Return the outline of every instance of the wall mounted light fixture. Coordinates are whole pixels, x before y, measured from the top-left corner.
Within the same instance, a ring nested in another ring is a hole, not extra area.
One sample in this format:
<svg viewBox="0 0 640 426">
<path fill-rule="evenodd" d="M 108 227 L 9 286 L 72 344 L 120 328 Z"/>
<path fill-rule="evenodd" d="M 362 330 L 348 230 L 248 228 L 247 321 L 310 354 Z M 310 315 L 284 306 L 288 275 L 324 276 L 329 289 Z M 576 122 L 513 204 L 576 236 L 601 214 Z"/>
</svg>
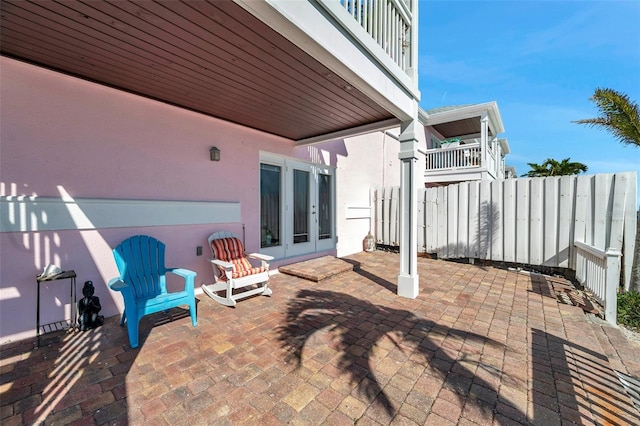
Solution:
<svg viewBox="0 0 640 426">
<path fill-rule="evenodd" d="M 213 161 L 220 161 L 220 156 L 221 150 L 216 147 L 215 146 L 210 148 L 210 160 Z"/>
</svg>

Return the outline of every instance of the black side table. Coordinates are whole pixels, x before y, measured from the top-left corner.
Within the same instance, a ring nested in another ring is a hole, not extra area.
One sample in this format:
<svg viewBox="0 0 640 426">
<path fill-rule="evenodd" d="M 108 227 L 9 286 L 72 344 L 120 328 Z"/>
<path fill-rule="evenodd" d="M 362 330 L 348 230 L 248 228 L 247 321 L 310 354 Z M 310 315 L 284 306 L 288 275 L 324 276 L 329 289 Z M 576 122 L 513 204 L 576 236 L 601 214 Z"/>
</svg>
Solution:
<svg viewBox="0 0 640 426">
<path fill-rule="evenodd" d="M 41 327 L 40 320 L 40 283 L 68 279 L 70 280 L 71 288 L 70 294 L 71 302 L 71 318 L 69 324 L 69 328 L 74 328 L 76 324 L 76 311 L 77 307 L 76 284 L 76 274 L 74 270 L 69 270 L 50 277 L 42 278 L 38 276 L 36 277 L 37 283 L 37 298 L 36 321 L 36 330 L 37 342 L 36 347 L 40 346 Z M 42 328 L 48 327 L 56 323 L 42 324 Z M 45 332 L 56 331 L 57 327 L 55 330 L 49 330 Z"/>
</svg>

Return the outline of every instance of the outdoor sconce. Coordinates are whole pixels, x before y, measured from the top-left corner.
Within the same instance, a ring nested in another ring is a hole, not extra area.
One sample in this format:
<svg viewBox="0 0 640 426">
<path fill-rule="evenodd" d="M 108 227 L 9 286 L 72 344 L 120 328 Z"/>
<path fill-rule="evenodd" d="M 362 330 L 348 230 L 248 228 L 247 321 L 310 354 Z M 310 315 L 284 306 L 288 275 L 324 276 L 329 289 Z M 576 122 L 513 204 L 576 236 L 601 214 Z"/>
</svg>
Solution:
<svg viewBox="0 0 640 426">
<path fill-rule="evenodd" d="M 221 150 L 216 147 L 211 147 L 210 150 L 210 160 L 213 161 L 220 161 L 220 156 Z"/>
</svg>

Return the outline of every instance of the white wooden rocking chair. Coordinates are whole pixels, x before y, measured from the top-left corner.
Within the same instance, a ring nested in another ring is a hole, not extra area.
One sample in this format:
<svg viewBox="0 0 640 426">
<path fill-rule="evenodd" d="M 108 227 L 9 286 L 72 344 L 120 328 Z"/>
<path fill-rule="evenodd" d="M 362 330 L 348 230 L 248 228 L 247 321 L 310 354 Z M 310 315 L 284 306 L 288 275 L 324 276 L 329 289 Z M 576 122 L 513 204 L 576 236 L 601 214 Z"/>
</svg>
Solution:
<svg viewBox="0 0 640 426">
<path fill-rule="evenodd" d="M 211 284 L 202 284 L 202 290 L 214 300 L 226 306 L 235 306 L 237 300 L 258 294 L 267 296 L 272 294 L 272 290 L 268 288 L 269 270 L 268 261 L 273 260 L 272 256 L 257 253 L 245 254 L 242 241 L 233 234 L 228 232 L 215 232 L 208 237 L 209 246 L 214 256 L 210 260 L 214 274 L 215 282 Z M 254 266 L 249 259 L 254 259 L 260 261 L 260 266 Z M 240 292 L 234 294 L 234 290 L 246 287 L 252 287 Z M 224 296 L 219 295 L 218 292 L 224 292 Z"/>
</svg>

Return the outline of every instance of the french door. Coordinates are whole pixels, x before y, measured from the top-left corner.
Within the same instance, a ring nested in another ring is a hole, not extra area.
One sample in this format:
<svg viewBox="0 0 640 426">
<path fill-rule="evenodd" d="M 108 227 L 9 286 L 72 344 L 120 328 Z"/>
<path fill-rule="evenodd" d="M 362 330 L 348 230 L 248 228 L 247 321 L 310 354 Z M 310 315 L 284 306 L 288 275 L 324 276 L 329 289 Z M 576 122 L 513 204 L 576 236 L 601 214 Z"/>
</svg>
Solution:
<svg viewBox="0 0 640 426">
<path fill-rule="evenodd" d="M 335 193 L 334 170 L 329 167 L 271 156 L 264 154 L 261 158 L 260 194 L 261 252 L 280 258 L 297 256 L 335 248 L 335 209 L 334 205 Z"/>
</svg>

